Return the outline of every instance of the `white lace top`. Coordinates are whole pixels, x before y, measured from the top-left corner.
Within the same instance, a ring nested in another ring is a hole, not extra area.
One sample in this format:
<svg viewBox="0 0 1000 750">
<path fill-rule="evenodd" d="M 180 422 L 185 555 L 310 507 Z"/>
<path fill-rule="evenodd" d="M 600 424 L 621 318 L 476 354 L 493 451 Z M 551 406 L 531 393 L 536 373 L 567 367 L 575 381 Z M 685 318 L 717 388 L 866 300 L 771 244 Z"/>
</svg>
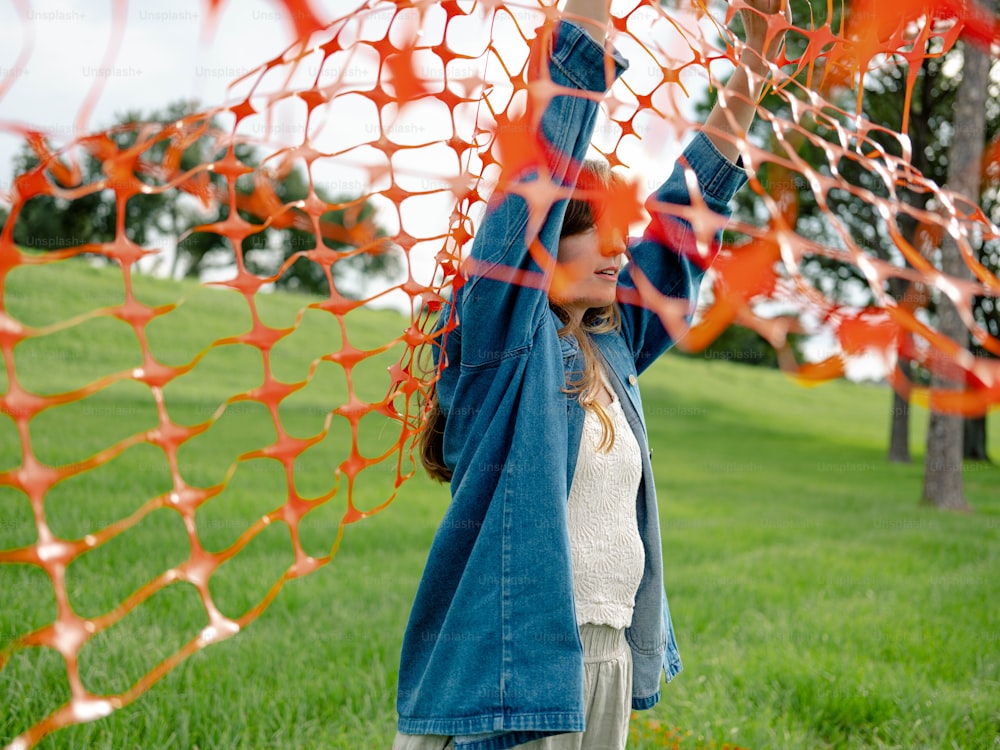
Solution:
<svg viewBox="0 0 1000 750">
<path fill-rule="evenodd" d="M 614 425 L 615 441 L 609 453 L 597 449 L 603 435 L 600 421 L 592 410 L 586 411 L 582 438 L 567 508 L 576 610 L 578 624 L 588 623 L 623 628 L 631 624 L 635 596 L 643 573 L 644 553 L 636 517 L 636 498 L 642 470 L 638 444 L 615 394 L 609 386 L 614 399 L 608 410 Z"/>
</svg>

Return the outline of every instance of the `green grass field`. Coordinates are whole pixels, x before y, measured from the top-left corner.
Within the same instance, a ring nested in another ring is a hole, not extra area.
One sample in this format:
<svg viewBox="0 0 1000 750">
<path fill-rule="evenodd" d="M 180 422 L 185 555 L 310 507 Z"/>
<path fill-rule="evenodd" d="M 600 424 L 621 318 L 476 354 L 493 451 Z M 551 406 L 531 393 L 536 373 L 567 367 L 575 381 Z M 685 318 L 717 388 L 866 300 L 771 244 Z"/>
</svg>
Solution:
<svg viewBox="0 0 1000 750">
<path fill-rule="evenodd" d="M 659 485 L 668 593 L 686 668 L 653 711 L 634 716 L 632 748 L 1000 748 L 1000 468 L 967 464 L 964 477 L 973 514 L 945 514 L 920 506 L 925 412 L 914 412 L 911 466 L 884 462 L 891 394 L 886 388 L 838 382 L 804 389 L 776 372 L 696 358 L 668 356 L 642 378 Z M 261 617 L 236 637 L 204 649 L 168 674 L 143 697 L 106 718 L 56 732 L 40 743 L 41 748 L 388 748 L 394 731 L 394 689 L 401 634 L 435 526 L 447 503 L 446 490 L 417 474 L 386 510 L 347 527 L 331 564 L 288 584 Z M 210 553 L 225 550 L 259 517 L 284 503 L 288 490 L 284 468 L 275 460 L 239 458 L 275 441 L 275 427 L 263 404 L 225 399 L 262 383 L 260 352 L 246 345 L 208 346 L 251 327 L 247 304 L 233 292 L 138 278 L 136 296 L 150 306 L 184 302 L 146 326 L 151 353 L 168 365 L 182 365 L 205 353 L 191 371 L 164 388 L 165 410 L 177 425 L 212 424 L 178 450 L 178 469 L 190 486 L 224 488 L 196 512 L 198 539 Z M 121 273 L 73 262 L 11 271 L 4 288 L 7 312 L 43 333 L 15 348 L 16 382 L 34 393 L 53 395 L 142 364 L 140 345 L 128 324 L 103 315 L 67 327 L 56 324 L 123 300 Z M 270 368 L 278 380 L 309 383 L 281 403 L 281 424 L 294 437 L 316 436 L 347 392 L 343 368 L 318 358 L 344 345 L 336 319 L 301 296 L 257 295 L 261 320 L 270 327 L 298 327 L 275 345 Z M 83 683 L 93 693 L 120 692 L 204 627 L 206 614 L 193 585 L 178 582 L 155 595 L 116 625 L 88 641 L 79 655 Z M 108 612 L 150 578 L 186 559 L 192 550 L 179 515 L 163 507 L 108 543 L 72 562 L 65 571 L 70 604 L 86 618 Z M 164 451 L 141 441 L 100 466 L 55 485 L 45 497 L 45 517 L 54 534 L 73 540 L 119 521 L 172 486 Z M 30 422 L 31 450 L 39 461 L 57 467 L 79 462 L 159 423 L 150 388 L 125 378 L 77 402 L 44 411 Z M 69 697 L 63 658 L 51 649 L 14 650 L 0 678 L 0 747 Z M 302 519 L 299 529 L 305 551 L 321 557 L 333 549 L 347 501 L 334 471 L 350 449 L 345 419 L 334 416 L 330 433 L 295 461 L 294 488 L 307 499 L 337 493 Z M 213 575 L 209 589 L 222 614 L 236 618 L 260 600 L 294 558 L 287 525 L 273 523 Z M 56 617 L 56 604 L 48 577 L 34 565 L 0 565 L 0 646 Z M 0 486 L 0 550 L 31 544 L 38 534 L 28 501 L 19 491 Z M 392 312 L 359 311 L 346 316 L 350 345 L 366 350 L 400 335 L 407 321 Z M 378 399 L 388 388 L 385 367 L 403 352 L 399 345 L 357 366 L 352 383 L 361 399 Z M 396 467 L 384 461 L 360 474 L 355 504 L 373 509 L 392 492 Z M 362 454 L 377 455 L 395 443 L 399 427 L 385 417 L 362 419 Z M 23 446 L 13 419 L 0 415 L 0 472 L 21 466 Z M 9 391 L 11 373 L 0 372 L 0 394 Z M 997 451 L 1000 431 L 992 418 L 990 440 Z"/>
</svg>

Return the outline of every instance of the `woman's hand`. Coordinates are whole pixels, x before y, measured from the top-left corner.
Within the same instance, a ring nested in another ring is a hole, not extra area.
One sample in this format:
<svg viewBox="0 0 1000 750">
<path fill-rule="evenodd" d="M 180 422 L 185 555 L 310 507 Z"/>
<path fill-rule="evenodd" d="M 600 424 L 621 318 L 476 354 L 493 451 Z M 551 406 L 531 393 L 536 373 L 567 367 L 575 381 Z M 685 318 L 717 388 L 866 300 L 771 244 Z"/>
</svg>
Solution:
<svg viewBox="0 0 1000 750">
<path fill-rule="evenodd" d="M 789 0 L 744 0 L 747 7 L 741 8 L 740 13 L 745 33 L 745 51 L 740 63 L 750 65 L 757 72 L 765 71 L 768 63 L 774 61 L 780 53 L 787 27 L 791 25 L 791 13 Z M 783 16 L 783 20 L 774 20 L 773 16 Z"/>
<path fill-rule="evenodd" d="M 744 0 L 747 7 L 741 9 L 746 38 L 737 69 L 720 93 L 719 99 L 706 121 L 704 131 L 713 143 L 728 160 L 736 161 L 739 156 L 738 141 L 744 137 L 755 117 L 757 102 L 761 95 L 770 64 L 780 53 L 784 34 L 791 22 L 789 0 Z"/>
</svg>

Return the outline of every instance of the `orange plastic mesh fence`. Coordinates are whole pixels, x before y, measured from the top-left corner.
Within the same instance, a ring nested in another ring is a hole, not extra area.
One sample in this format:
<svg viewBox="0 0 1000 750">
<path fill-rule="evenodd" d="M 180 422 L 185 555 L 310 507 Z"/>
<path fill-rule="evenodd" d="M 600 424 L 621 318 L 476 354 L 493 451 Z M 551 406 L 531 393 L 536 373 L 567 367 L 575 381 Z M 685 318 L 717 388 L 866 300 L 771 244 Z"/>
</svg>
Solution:
<svg viewBox="0 0 1000 750">
<path fill-rule="evenodd" d="M 0 561 L 5 570 L 44 577 L 55 604 L 48 614 L 25 616 L 0 651 L 0 669 L 26 648 L 50 648 L 65 661 L 67 703 L 6 739 L 19 750 L 61 727 L 102 717 L 135 699 L 188 655 L 238 633 L 265 609 L 286 581 L 313 572 L 333 559 L 344 527 L 384 509 L 416 467 L 410 443 L 422 424 L 419 397 L 429 382 L 414 360 L 434 311 L 460 278 L 461 259 L 504 160 L 517 160 L 522 146 L 510 125 L 523 108 L 529 42 L 554 13 L 531 3 L 443 2 L 371 2 L 324 26 L 303 3 L 286 0 L 301 40 L 231 85 L 232 99 L 167 125 L 135 125 L 131 145 L 99 132 L 54 149 L 39 133 L 28 136 L 42 162 L 13 183 L 10 215 L 0 236 L 0 340 L 6 377 L 0 407 L 5 442 L 0 478 L 6 530 Z M 974 322 L 971 305 L 975 296 L 997 296 L 998 278 L 974 259 L 974 238 L 998 239 L 998 231 L 974 202 L 936 186 L 910 166 L 905 136 L 891 154 L 872 135 L 894 135 L 833 103 L 871 67 L 896 57 L 917 68 L 931 36 L 947 49 L 961 37 L 978 45 L 997 40 L 996 20 L 955 1 L 854 6 L 868 24 L 842 27 L 798 18 L 795 32 L 809 40 L 804 56 L 775 66 L 772 86 L 792 117 L 759 112 L 773 130 L 772 146 L 739 142 L 761 210 L 760 223 L 734 222 L 741 247 L 725 247 L 712 266 L 712 301 L 688 331 L 680 311 L 653 292 L 642 293 L 687 349 L 701 350 L 733 320 L 754 328 L 775 346 L 787 371 L 808 381 L 839 377 L 853 357 L 880 352 L 895 386 L 957 413 L 981 413 L 1000 401 L 1000 360 L 980 357 L 933 329 L 921 311 L 927 300 L 894 302 L 886 283 L 895 277 L 950 297 L 980 346 L 998 355 L 1000 343 Z M 606 99 L 594 143 L 612 164 L 634 172 L 620 210 L 638 216 L 646 168 L 696 126 L 687 95 L 724 74 L 741 43 L 697 4 L 670 11 L 642 1 L 614 17 L 613 40 L 632 63 Z M 228 218 L 199 228 L 226 238 L 231 264 L 227 278 L 202 284 L 224 290 L 221 304 L 188 285 L 180 298 L 162 299 L 163 291 L 140 292 L 139 263 L 160 251 L 129 240 L 125 208 L 135 196 L 161 194 L 228 210 Z M 196 592 L 201 624 L 129 686 L 98 691 L 81 677 L 80 655 L 128 618 L 177 586 Z M 13 229 L 24 206 L 39 195 L 73 200 L 111 190 L 117 206 L 114 240 L 39 253 L 15 246 Z M 799 190 L 805 187 L 824 209 L 831 190 L 848 191 L 876 206 L 905 264 L 882 259 L 867 250 L 831 211 L 826 217 L 840 241 L 831 244 L 795 231 Z M 147 545 L 157 534 L 171 536 L 186 553 L 125 581 L 122 597 L 81 597 L 74 573 L 108 545 Z M 275 526 L 290 538 L 290 559 L 258 595 L 238 608 L 220 606 L 212 577 Z M 51 320 L 35 297 L 50 279 L 82 256 L 102 258 L 121 271 L 117 290 L 83 288 L 72 317 Z M 279 467 L 275 503 L 244 527 L 214 535 L 212 511 L 262 460 Z M 852 309 L 828 299 L 800 270 L 806 256 L 823 256 L 855 265 L 879 302 L 874 308 Z M 350 256 L 389 252 L 404 258 L 405 278 L 351 298 L 331 269 Z M 330 296 L 275 311 L 263 290 L 302 258 L 319 265 L 331 286 Z M 270 276 L 253 272 L 245 251 L 265 227 L 304 230 L 312 239 Z M 805 312 L 824 321 L 840 343 L 822 363 L 797 361 L 787 340 Z M 130 331 L 131 352 L 75 371 L 50 372 L 59 352 L 97 346 L 110 329 Z M 409 301 L 410 325 L 389 341 L 355 316 L 366 303 L 394 296 Z M 913 389 L 893 365 L 901 355 L 964 384 L 964 389 Z M 106 470 L 138 460 L 157 467 L 158 486 L 106 486 Z M 933 266 L 929 248 L 948 235 L 957 243 L 968 268 L 968 277 L 947 276 Z M 277 183 L 296 164 L 310 175 L 308 198 L 284 204 Z M 837 179 L 843 160 L 859 161 L 882 186 L 877 194 Z M 193 341 L 188 352 L 159 352 L 156 338 L 169 326 L 186 327 Z M 213 470 L 194 470 L 187 456 L 230 441 L 234 446 Z M 691 209 L 663 208 L 690 220 L 703 237 L 719 220 L 697 201 Z M 101 444 L 75 438 L 72 421 L 82 415 L 102 419 Z M 218 158 L 182 168 L 184 150 L 208 137 Z M 223 303 L 244 328 L 221 331 L 205 314 Z M 800 315 L 764 316 L 756 304 L 767 298 L 792 304 Z M 903 189 L 930 193 L 937 209 L 917 209 L 899 198 Z M 100 159 L 104 175 L 86 183 L 78 166 L 83 153 Z M 269 149 L 256 168 L 239 160 L 239 143 Z M 904 218 L 917 221 L 924 246 L 913 246 L 897 229 Z M 797 154 L 803 141 L 819 147 L 826 164 L 808 164 Z M 270 426 L 261 439 L 239 420 L 252 415 Z M 333 508 L 333 521 L 305 532 L 311 516 Z M 187 408 L 194 397 L 216 401 L 208 414 Z M 303 340 L 329 343 L 328 348 L 302 351 Z M 339 224 L 323 218 L 330 209 L 344 210 Z M 328 331 L 327 339 L 300 335 L 306 329 Z M 996 177 L 996 147 L 984 175 Z M 320 465 L 325 483 L 303 475 Z M 319 193 L 352 195 L 328 202 Z M 726 23 L 743 6 L 733 0 Z M 242 354 L 219 360 L 220 349 Z M 80 520 L 87 511 L 106 521 Z"/>
</svg>

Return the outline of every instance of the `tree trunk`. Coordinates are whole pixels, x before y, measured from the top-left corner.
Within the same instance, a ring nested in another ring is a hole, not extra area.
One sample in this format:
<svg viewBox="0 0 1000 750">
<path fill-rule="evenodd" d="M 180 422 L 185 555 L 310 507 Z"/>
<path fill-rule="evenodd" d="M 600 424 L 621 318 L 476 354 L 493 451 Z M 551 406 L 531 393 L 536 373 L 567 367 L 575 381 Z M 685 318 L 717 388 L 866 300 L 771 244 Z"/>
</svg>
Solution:
<svg viewBox="0 0 1000 750">
<path fill-rule="evenodd" d="M 912 369 L 911 361 L 900 356 L 896 366 L 906 386 L 904 392 L 894 388 L 892 403 L 888 457 L 889 462 L 910 463 L 909 435 L 910 413 L 909 404 Z M 906 298 L 911 292 L 913 285 L 908 281 L 893 276 L 888 283 L 889 292 L 897 304 L 905 304 Z M 911 216 L 905 215 L 901 223 L 904 236 L 913 244 L 916 232 L 916 223 Z M 921 208 L 925 207 L 927 200 L 906 192 L 907 203 L 913 203 Z M 902 334 L 909 337 L 909 331 Z"/>
<path fill-rule="evenodd" d="M 986 462 L 990 462 L 987 447 L 986 415 L 977 417 L 965 418 L 964 426 L 963 457 L 968 460 Z"/>
<path fill-rule="evenodd" d="M 888 457 L 889 462 L 910 464 L 911 460 L 909 445 L 909 430 L 910 414 L 908 398 L 904 397 L 894 390 L 892 408 L 890 438 Z M 900 359 L 897 365 L 903 376 L 908 380 L 911 376 L 911 368 L 909 360 Z"/>
<path fill-rule="evenodd" d="M 933 169 L 927 154 L 931 126 L 930 119 L 934 111 L 934 78 L 927 58 L 922 63 L 921 89 L 918 96 L 915 91 L 909 119 L 908 134 L 910 138 L 913 165 L 922 175 L 929 175 Z M 911 464 L 909 441 L 910 412 L 909 405 L 910 394 L 908 386 L 906 392 L 894 391 L 890 423 L 890 439 L 887 459 L 891 462 Z M 919 223 L 915 217 L 927 208 L 929 194 L 925 191 L 903 190 L 902 199 L 915 211 L 901 213 L 899 217 L 900 230 L 910 244 L 916 246 L 921 244 L 918 240 Z M 914 292 L 913 282 L 893 276 L 888 282 L 888 291 L 897 304 L 905 304 L 907 296 Z M 906 383 L 910 383 L 912 376 L 912 365 L 910 360 L 898 358 L 897 366 Z M 910 332 L 904 332 L 904 336 L 910 336 Z"/>
<path fill-rule="evenodd" d="M 178 212 L 176 204 L 176 196 L 171 203 L 170 209 L 171 223 L 171 231 L 170 235 L 173 241 L 173 254 L 169 274 L 169 279 L 178 279 L 177 274 L 180 263 L 180 258 L 181 252 L 179 246 L 179 238 L 180 230 Z"/>
<path fill-rule="evenodd" d="M 985 141 L 985 109 L 990 59 L 988 53 L 967 42 L 963 49 L 964 59 L 963 74 L 956 101 L 954 123 L 955 136 L 949 152 L 948 188 L 979 204 L 981 192 L 981 167 Z M 932 411 L 928 430 L 923 495 L 923 501 L 941 509 L 967 510 L 962 473 L 964 424 L 962 417 Z M 951 300 L 941 293 L 938 309 L 939 330 L 963 347 L 968 347 L 968 331 Z M 948 276 L 961 279 L 970 278 L 970 273 L 953 238 L 946 234 L 941 247 L 941 269 Z M 935 376 L 933 385 L 938 388 L 963 388 L 962 374 L 956 366 L 954 373 L 943 372 Z"/>
</svg>

